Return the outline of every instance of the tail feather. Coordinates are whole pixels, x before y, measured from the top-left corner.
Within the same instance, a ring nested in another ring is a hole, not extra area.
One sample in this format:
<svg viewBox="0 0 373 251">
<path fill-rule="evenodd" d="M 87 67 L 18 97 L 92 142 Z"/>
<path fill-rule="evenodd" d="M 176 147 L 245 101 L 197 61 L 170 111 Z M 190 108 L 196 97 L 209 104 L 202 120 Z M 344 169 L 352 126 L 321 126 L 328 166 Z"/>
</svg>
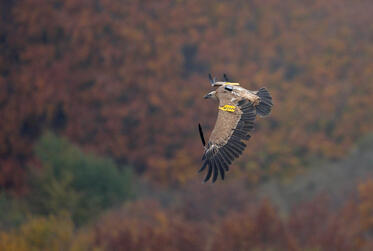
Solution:
<svg viewBox="0 0 373 251">
<path fill-rule="evenodd" d="M 272 102 L 272 98 L 270 94 L 267 89 L 263 87 L 258 90 L 257 94 L 260 98 L 260 101 L 256 108 L 257 113 L 261 116 L 267 116 L 271 112 L 273 104 Z"/>
</svg>

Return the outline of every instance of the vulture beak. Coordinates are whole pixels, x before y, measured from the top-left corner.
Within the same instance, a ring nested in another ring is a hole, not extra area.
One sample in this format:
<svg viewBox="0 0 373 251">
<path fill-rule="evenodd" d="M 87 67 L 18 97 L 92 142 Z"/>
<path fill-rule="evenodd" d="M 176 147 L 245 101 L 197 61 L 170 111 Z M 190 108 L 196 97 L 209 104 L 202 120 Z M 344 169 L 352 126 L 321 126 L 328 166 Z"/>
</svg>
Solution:
<svg viewBox="0 0 373 251">
<path fill-rule="evenodd" d="M 203 97 L 206 99 L 207 99 L 215 97 L 216 91 L 212 91 Z"/>
</svg>

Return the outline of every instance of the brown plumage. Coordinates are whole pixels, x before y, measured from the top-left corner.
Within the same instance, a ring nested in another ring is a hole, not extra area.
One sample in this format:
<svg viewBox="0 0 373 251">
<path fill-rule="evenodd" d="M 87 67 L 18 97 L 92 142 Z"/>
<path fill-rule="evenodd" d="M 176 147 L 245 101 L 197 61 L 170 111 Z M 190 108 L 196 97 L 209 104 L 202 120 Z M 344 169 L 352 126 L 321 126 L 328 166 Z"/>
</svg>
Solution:
<svg viewBox="0 0 373 251">
<path fill-rule="evenodd" d="M 209 75 L 211 86 L 219 86 L 216 90 L 211 92 L 204 97 L 207 98 L 217 99 L 219 103 L 219 110 L 217 120 L 214 128 L 210 136 L 207 146 L 205 146 L 203 134 L 201 126 L 199 125 L 200 134 L 205 150 L 202 158 L 203 164 L 199 172 L 203 172 L 208 166 L 208 170 L 204 182 L 208 181 L 212 177 L 213 184 L 217 180 L 219 172 L 223 180 L 225 176 L 225 172 L 229 170 L 229 167 L 233 160 L 239 157 L 245 149 L 246 145 L 243 141 L 247 140 L 251 137 L 249 133 L 253 128 L 255 119 L 257 114 L 264 116 L 269 114 L 273 106 L 271 97 L 268 91 L 264 87 L 256 91 L 250 91 L 240 87 L 238 83 L 234 83 L 230 82 L 224 73 L 225 82 L 217 82 Z"/>
</svg>

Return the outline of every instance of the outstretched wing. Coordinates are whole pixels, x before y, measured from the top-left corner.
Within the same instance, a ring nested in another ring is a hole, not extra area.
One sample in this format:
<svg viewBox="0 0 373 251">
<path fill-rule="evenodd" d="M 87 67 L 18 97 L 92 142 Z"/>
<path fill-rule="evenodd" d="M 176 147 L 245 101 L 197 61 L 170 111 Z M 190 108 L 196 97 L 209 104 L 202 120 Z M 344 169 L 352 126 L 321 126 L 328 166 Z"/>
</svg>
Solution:
<svg viewBox="0 0 373 251">
<path fill-rule="evenodd" d="M 204 152 L 202 159 L 204 162 L 199 172 L 201 172 L 208 166 L 208 171 L 206 176 L 204 182 L 208 181 L 212 177 L 212 182 L 214 183 L 220 173 L 222 179 L 224 179 L 225 171 L 228 171 L 230 165 L 234 159 L 238 158 L 247 145 L 241 141 L 250 139 L 249 132 L 253 129 L 255 117 L 255 109 L 250 101 L 243 99 L 233 106 L 235 109 L 225 109 L 221 108 L 218 113 L 218 117 L 216 123 Z"/>
</svg>

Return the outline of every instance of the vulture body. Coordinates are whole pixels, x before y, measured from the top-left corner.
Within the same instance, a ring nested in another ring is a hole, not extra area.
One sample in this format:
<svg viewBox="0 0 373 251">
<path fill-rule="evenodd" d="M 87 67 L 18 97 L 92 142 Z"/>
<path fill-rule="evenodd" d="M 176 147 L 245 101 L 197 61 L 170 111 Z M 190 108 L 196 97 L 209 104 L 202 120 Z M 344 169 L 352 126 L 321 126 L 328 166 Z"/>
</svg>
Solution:
<svg viewBox="0 0 373 251">
<path fill-rule="evenodd" d="M 261 116 L 267 116 L 271 111 L 273 105 L 271 96 L 266 88 L 262 88 L 257 91 L 251 91 L 242 87 L 237 83 L 230 82 L 224 73 L 225 82 L 217 82 L 209 75 L 211 86 L 218 86 L 217 89 L 207 94 L 204 98 L 216 99 L 219 103 L 219 108 L 218 115 L 215 126 L 206 145 L 203 134 L 202 128 L 199 124 L 199 130 L 202 142 L 204 146 L 204 153 L 202 158 L 203 164 L 199 172 L 201 172 L 207 168 L 207 174 L 203 182 L 207 181 L 212 177 L 213 184 L 217 179 L 220 172 L 221 180 L 224 180 L 225 174 L 233 160 L 239 157 L 247 145 L 242 141 L 246 141 L 250 139 L 250 133 L 254 126 L 254 122 L 257 114 Z"/>
</svg>

